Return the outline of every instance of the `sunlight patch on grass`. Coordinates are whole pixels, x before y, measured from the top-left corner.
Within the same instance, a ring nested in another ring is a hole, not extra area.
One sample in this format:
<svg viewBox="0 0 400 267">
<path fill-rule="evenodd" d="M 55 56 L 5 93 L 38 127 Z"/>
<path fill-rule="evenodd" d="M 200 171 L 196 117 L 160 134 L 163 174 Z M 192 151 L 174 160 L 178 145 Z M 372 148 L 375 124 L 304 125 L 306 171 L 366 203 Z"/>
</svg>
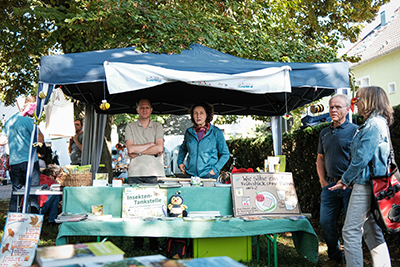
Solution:
<svg viewBox="0 0 400 267">
<path fill-rule="evenodd" d="M 319 254 L 325 253 L 327 256 L 327 249 L 328 249 L 326 244 L 324 243 L 319 242 L 319 249 L 318 247 Z"/>
</svg>

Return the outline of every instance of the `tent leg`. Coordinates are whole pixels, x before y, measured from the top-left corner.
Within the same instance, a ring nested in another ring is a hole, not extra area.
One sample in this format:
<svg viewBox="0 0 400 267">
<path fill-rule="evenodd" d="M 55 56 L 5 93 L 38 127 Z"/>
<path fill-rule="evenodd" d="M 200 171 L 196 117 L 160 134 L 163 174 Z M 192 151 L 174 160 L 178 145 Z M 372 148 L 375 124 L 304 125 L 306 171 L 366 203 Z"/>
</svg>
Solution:
<svg viewBox="0 0 400 267">
<path fill-rule="evenodd" d="M 271 128 L 273 140 L 273 142 L 274 156 L 281 155 L 282 155 L 282 121 L 281 116 L 272 116 L 270 117 L 271 123 Z"/>
</svg>

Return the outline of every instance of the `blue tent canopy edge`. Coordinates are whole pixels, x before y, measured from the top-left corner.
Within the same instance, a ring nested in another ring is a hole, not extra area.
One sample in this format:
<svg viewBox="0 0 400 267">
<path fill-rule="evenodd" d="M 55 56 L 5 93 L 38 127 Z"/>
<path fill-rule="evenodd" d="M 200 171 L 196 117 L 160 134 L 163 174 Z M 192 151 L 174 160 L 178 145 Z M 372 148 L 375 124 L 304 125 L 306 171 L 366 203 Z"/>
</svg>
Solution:
<svg viewBox="0 0 400 267">
<path fill-rule="evenodd" d="M 298 63 L 270 62 L 244 59 L 217 51 L 199 44 L 192 44 L 190 50 L 183 50 L 181 54 L 164 54 L 142 53 L 137 51 L 133 48 L 122 48 L 42 57 L 39 78 L 39 82 L 54 84 L 61 87 L 66 95 L 94 106 L 96 112 L 106 114 L 135 113 L 135 102 L 141 98 L 146 97 L 152 100 L 155 114 L 185 114 L 192 103 L 196 101 L 207 101 L 214 104 L 216 114 L 277 116 L 282 115 L 292 110 L 331 94 L 338 88 L 349 88 L 348 62 L 318 63 Z M 228 74 L 235 74 L 273 67 L 288 66 L 293 70 L 289 72 L 292 93 L 267 93 L 262 95 L 210 87 L 199 86 L 179 81 L 130 92 L 109 95 L 107 88 L 106 79 L 103 64 L 106 60 L 131 64 L 145 64 L 173 70 Z M 104 93 L 111 106 L 109 110 L 103 111 L 99 109 L 99 105 L 104 98 Z"/>
</svg>

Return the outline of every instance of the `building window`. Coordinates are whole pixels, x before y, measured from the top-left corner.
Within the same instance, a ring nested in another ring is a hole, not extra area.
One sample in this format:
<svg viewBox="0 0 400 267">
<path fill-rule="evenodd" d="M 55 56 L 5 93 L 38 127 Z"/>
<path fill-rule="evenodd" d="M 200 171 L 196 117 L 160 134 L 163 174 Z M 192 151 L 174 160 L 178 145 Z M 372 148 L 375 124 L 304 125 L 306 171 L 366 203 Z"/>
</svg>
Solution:
<svg viewBox="0 0 400 267">
<path fill-rule="evenodd" d="M 394 82 L 390 83 L 388 85 L 388 93 L 391 94 L 396 92 L 396 83 Z"/>
<path fill-rule="evenodd" d="M 370 85 L 370 81 L 369 76 L 366 76 L 361 78 L 356 80 L 356 86 L 361 87 L 368 86 Z"/>
</svg>

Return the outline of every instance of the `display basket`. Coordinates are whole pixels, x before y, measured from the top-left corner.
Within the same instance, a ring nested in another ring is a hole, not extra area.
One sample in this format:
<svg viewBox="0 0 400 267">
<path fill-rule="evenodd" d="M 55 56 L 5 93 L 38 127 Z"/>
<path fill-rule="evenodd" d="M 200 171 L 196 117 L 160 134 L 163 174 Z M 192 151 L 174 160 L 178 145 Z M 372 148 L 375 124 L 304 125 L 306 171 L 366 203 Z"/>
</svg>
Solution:
<svg viewBox="0 0 400 267">
<path fill-rule="evenodd" d="M 61 186 L 75 187 L 82 186 L 92 186 L 92 173 L 88 172 L 89 173 L 73 173 L 67 168 L 63 168 L 63 172 L 61 176 L 60 181 Z"/>
</svg>

